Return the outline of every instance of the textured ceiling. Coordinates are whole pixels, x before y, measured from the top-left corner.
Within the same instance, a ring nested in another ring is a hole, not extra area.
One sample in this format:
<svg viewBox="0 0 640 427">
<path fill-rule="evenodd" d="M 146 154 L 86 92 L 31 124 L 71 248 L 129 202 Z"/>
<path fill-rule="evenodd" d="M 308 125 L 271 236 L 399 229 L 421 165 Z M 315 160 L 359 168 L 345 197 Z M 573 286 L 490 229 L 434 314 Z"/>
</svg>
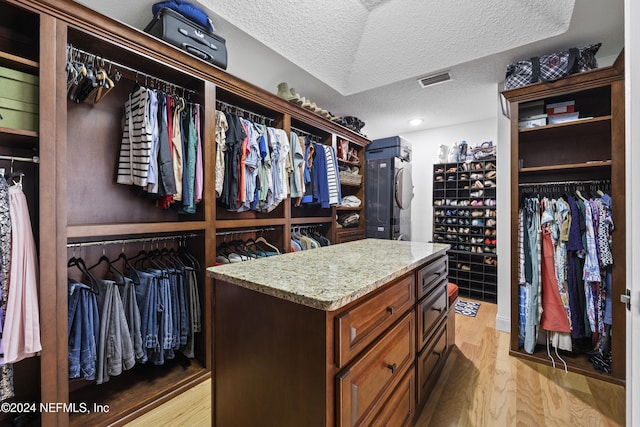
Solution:
<svg viewBox="0 0 640 427">
<path fill-rule="evenodd" d="M 624 0 L 487 0 L 478 5 L 467 0 L 324 0 L 286 0 L 238 1 L 201 0 L 211 3 L 207 7 L 219 34 L 226 38 L 229 55 L 228 72 L 269 91 L 276 93 L 278 83 L 286 81 L 301 94 L 337 115 L 354 115 L 367 122 L 362 131 L 371 138 L 405 134 L 414 131 L 495 118 L 498 113 L 498 95 L 507 65 L 515 60 L 596 42 L 603 42 L 597 57 L 600 65 L 610 65 L 622 49 L 624 41 Z M 139 29 L 143 29 L 151 19 L 152 0 L 77 0 L 82 4 Z M 444 69 L 452 71 L 453 81 L 422 89 L 415 79 Z M 423 118 L 423 123 L 417 127 L 409 126 L 411 118 Z M 461 135 L 459 139 L 472 139 L 471 135 Z"/>
<path fill-rule="evenodd" d="M 278 0 L 237 0 L 233 2 L 202 0 L 201 3 L 229 22 L 296 64 L 343 95 L 349 95 L 396 82 L 407 78 L 426 74 L 563 33 L 568 29 L 574 5 L 574 0 L 486 0 L 482 2 L 471 2 L 467 0 L 328 0 L 320 1 Z"/>
</svg>

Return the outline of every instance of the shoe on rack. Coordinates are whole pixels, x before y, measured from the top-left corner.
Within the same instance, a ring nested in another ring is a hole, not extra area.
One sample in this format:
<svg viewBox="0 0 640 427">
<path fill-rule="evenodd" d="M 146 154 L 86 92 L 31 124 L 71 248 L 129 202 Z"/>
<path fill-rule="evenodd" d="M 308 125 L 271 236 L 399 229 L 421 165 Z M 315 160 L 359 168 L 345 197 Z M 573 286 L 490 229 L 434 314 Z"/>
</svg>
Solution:
<svg viewBox="0 0 640 427">
<path fill-rule="evenodd" d="M 485 166 L 485 170 L 495 170 L 496 168 L 494 164 L 490 162 L 487 162 Z"/>
<path fill-rule="evenodd" d="M 472 217 L 477 217 L 475 218 L 483 216 L 483 212 L 479 210 L 474 210 L 471 214 Z"/>
<path fill-rule="evenodd" d="M 484 186 L 487 187 L 495 187 L 495 183 L 493 181 L 489 180 L 488 180 L 484 182 Z"/>
<path fill-rule="evenodd" d="M 494 170 L 490 170 L 492 171 L 487 172 L 486 177 L 488 179 L 494 179 L 496 176 L 496 171 Z"/>
<path fill-rule="evenodd" d="M 496 220 L 494 219 L 488 219 L 487 222 L 487 226 L 490 227 L 494 227 L 496 224 Z"/>
<path fill-rule="evenodd" d="M 289 101 L 299 105 L 302 103 L 302 97 L 296 92 L 294 88 L 290 88 L 290 93 L 292 97 L 289 100 Z"/>
<path fill-rule="evenodd" d="M 480 197 L 484 194 L 483 190 L 478 190 L 474 192 L 470 192 L 470 196 L 475 198 Z"/>
<path fill-rule="evenodd" d="M 475 219 L 473 220 L 471 225 L 476 226 L 482 226 L 484 225 L 484 221 L 481 219 Z"/>
<path fill-rule="evenodd" d="M 480 189 L 484 188 L 484 185 L 478 180 L 477 180 L 472 184 L 471 188 L 476 189 Z"/>
<path fill-rule="evenodd" d="M 471 176 L 471 179 L 478 180 L 485 178 L 483 177 L 485 176 L 481 173 L 473 173 L 469 176 Z"/>
</svg>

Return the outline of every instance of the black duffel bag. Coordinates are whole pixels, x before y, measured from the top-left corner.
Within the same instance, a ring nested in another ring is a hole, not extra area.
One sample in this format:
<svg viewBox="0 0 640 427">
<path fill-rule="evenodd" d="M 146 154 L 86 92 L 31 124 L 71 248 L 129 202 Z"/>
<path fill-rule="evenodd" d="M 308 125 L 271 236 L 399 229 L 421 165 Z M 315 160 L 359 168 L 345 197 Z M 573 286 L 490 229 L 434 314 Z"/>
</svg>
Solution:
<svg viewBox="0 0 640 427">
<path fill-rule="evenodd" d="M 529 60 L 521 60 L 507 66 L 507 70 L 504 87 L 507 90 L 538 82 L 545 82 L 554 81 L 574 73 L 586 71 L 597 68 L 597 62 L 595 56 L 602 43 L 598 43 L 579 48 L 571 48 L 566 51 L 558 52 L 538 57 L 533 57 Z"/>
</svg>

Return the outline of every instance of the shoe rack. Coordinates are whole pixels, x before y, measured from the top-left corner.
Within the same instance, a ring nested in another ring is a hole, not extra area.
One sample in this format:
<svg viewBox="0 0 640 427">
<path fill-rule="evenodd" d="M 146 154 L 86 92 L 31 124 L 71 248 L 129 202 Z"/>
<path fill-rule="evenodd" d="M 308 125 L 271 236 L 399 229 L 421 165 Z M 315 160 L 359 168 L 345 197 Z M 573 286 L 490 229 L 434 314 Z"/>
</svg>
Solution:
<svg viewBox="0 0 640 427">
<path fill-rule="evenodd" d="M 447 243 L 451 245 L 449 253 L 449 280 L 458 285 L 461 296 L 492 302 L 497 302 L 496 207 L 496 164 L 495 157 L 478 161 L 459 163 L 434 164 L 433 201 L 433 241 L 441 243 Z"/>
</svg>

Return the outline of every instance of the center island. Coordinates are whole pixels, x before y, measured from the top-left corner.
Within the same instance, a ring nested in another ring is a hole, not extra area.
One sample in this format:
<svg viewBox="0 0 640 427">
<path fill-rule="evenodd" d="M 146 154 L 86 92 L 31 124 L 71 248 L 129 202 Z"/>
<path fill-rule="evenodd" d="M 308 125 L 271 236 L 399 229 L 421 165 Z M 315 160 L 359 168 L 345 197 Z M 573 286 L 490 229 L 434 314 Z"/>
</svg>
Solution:
<svg viewBox="0 0 640 427">
<path fill-rule="evenodd" d="M 215 426 L 299 426 L 412 425 L 438 376 L 454 343 L 454 317 L 447 294 L 448 245 L 428 243 L 368 239 L 299 252 L 207 268 L 213 287 L 213 321 L 212 418 Z"/>
</svg>

